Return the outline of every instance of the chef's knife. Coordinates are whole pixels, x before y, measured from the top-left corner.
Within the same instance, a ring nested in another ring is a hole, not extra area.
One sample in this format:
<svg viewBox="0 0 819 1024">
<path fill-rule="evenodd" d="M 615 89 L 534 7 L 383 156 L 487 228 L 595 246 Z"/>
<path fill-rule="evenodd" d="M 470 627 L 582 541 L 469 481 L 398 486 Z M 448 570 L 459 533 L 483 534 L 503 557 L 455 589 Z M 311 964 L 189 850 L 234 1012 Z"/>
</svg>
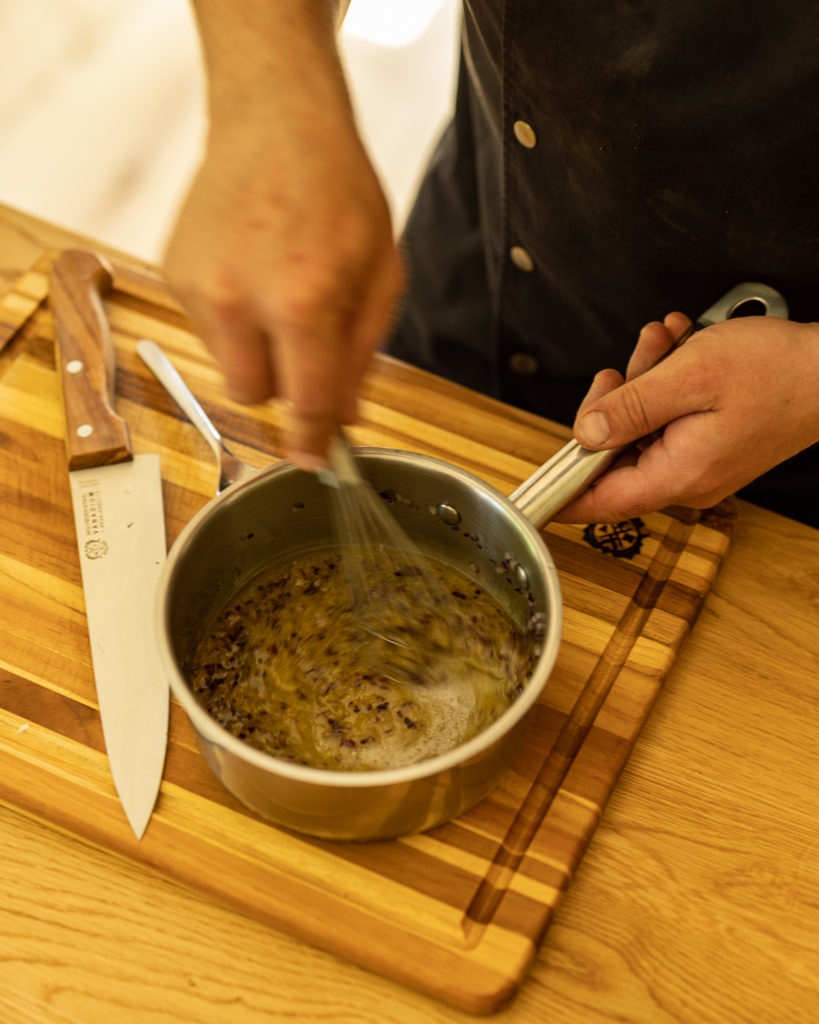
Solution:
<svg viewBox="0 0 819 1024">
<path fill-rule="evenodd" d="M 161 781 L 167 743 L 169 692 L 152 632 L 152 614 L 156 585 L 166 553 L 161 480 L 158 455 L 133 455 L 128 426 L 113 410 L 115 354 L 101 299 L 113 284 L 110 270 L 95 253 L 69 249 L 57 256 L 50 274 L 50 300 L 57 338 L 56 352 L 64 402 L 69 474 L 96 688 L 108 761 L 119 798 L 136 837 L 141 839 L 150 818 Z"/>
</svg>

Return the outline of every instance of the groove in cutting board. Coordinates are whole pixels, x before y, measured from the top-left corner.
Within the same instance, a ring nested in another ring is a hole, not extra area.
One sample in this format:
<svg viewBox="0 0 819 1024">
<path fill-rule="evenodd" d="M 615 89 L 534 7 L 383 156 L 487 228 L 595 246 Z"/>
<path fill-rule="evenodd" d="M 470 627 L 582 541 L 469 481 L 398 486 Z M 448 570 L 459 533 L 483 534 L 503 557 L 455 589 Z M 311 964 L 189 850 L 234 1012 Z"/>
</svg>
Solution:
<svg viewBox="0 0 819 1024">
<path fill-rule="evenodd" d="M 650 612 L 655 606 L 680 552 L 684 547 L 696 517 L 693 513 L 685 515 L 686 523 L 672 519 L 670 528 L 641 581 L 607 646 L 566 719 L 547 758 L 535 779 L 466 912 L 464 929 L 467 936 L 473 934 L 476 927 L 483 927 L 492 920 L 500 902 L 510 885 L 533 839 L 578 753 Z"/>
</svg>

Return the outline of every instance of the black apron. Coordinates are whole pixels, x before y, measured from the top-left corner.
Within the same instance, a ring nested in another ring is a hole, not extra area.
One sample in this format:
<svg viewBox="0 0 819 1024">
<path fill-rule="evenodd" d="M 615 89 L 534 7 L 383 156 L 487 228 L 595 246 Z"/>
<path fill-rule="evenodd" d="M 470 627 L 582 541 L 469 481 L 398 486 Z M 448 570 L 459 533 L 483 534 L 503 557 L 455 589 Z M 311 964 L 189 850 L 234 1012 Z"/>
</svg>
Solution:
<svg viewBox="0 0 819 1024">
<path fill-rule="evenodd" d="M 819 3 L 785 0 L 774 8 L 758 0 L 620 0 L 494 0 L 467 0 L 455 114 L 433 156 L 403 237 L 411 276 L 407 301 L 388 352 L 514 405 L 569 424 L 596 371 L 607 366 L 624 369 L 642 324 L 677 309 L 695 317 L 738 282 L 761 280 L 782 292 L 796 321 L 819 321 Z M 819 527 L 814 493 L 819 467 L 818 445 L 761 477 L 741 493 L 747 499 Z"/>
</svg>

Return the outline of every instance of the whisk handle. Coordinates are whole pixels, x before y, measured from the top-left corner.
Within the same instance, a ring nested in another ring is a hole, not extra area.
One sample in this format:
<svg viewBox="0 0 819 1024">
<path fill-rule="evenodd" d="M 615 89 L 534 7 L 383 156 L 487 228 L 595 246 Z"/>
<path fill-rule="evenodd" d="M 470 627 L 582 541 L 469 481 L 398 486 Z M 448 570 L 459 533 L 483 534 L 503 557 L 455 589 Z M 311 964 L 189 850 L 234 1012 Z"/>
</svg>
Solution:
<svg viewBox="0 0 819 1024">
<path fill-rule="evenodd" d="M 338 430 L 331 438 L 328 450 L 328 465 L 317 470 L 317 475 L 320 481 L 326 485 L 338 488 L 348 485 L 358 485 L 363 481 L 354 456 L 347 440 L 342 431 Z"/>
</svg>

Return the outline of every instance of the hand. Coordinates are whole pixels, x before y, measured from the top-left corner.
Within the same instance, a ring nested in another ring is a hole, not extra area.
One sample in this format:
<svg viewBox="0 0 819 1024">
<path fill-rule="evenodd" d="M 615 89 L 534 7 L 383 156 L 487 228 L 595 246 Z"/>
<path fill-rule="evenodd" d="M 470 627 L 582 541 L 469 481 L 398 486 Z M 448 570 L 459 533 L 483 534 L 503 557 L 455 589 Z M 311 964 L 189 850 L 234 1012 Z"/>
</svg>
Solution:
<svg viewBox="0 0 819 1024">
<path fill-rule="evenodd" d="M 292 46 L 277 59 L 252 61 L 254 75 L 244 73 L 241 60 L 228 60 L 216 31 L 211 88 L 211 126 L 207 153 L 185 202 L 165 253 L 165 277 L 187 308 L 199 334 L 221 364 L 231 397 L 250 404 L 278 394 L 290 402 L 290 416 L 283 443 L 293 459 L 308 470 L 323 464 L 329 437 L 337 425 L 355 419 L 357 390 L 368 363 L 385 332 L 402 288 L 402 271 L 384 195 L 359 138 L 330 34 L 323 24 L 293 34 Z M 246 53 L 257 53 L 257 43 L 242 38 Z M 278 39 L 284 30 L 283 23 L 263 38 Z"/>
<path fill-rule="evenodd" d="M 575 437 L 585 447 L 600 451 L 648 439 L 639 448 L 629 450 L 589 489 L 555 517 L 565 522 L 615 522 L 675 504 L 699 508 L 710 507 L 782 461 L 819 440 L 819 325 L 796 323 L 772 317 L 737 318 L 702 329 L 677 350 L 670 352 L 689 321 L 677 313 L 644 327 L 627 369 L 626 383 L 618 372 L 608 369 L 597 375 L 575 418 Z"/>
</svg>

